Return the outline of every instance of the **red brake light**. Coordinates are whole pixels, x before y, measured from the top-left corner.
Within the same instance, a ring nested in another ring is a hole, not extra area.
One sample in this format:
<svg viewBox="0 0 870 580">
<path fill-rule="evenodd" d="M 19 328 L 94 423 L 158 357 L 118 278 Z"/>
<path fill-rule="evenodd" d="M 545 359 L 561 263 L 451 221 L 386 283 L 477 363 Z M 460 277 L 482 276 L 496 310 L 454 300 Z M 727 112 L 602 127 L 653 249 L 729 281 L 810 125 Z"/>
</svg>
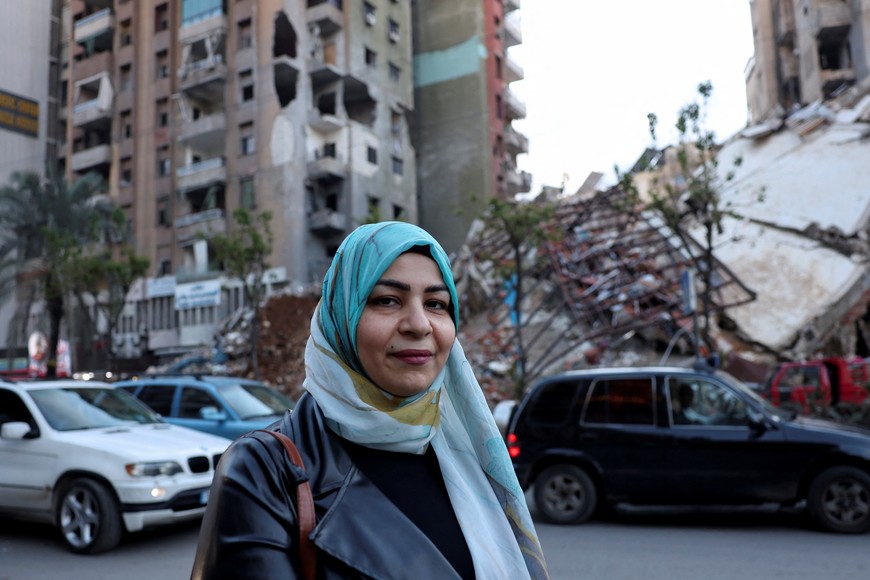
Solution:
<svg viewBox="0 0 870 580">
<path fill-rule="evenodd" d="M 513 433 L 509 433 L 506 439 L 509 455 L 512 459 L 518 457 L 521 451 L 516 435 Z"/>
</svg>

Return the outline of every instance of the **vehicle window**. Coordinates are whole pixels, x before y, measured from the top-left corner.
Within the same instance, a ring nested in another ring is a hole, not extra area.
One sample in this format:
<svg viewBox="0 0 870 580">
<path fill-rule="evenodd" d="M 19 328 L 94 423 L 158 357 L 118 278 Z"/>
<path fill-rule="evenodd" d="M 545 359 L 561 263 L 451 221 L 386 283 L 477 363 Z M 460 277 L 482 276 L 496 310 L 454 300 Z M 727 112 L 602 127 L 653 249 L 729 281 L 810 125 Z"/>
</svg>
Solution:
<svg viewBox="0 0 870 580">
<path fill-rule="evenodd" d="M 577 390 L 578 384 L 574 382 L 550 382 L 538 389 L 534 399 L 531 403 L 527 419 L 532 422 L 550 423 L 552 424 L 564 422 L 570 413 Z"/>
<path fill-rule="evenodd" d="M 203 407 L 215 407 L 218 411 L 223 410 L 218 401 L 209 393 L 202 389 L 193 387 L 183 387 L 179 403 L 178 417 L 183 418 L 191 418 L 198 419 L 203 417 L 200 412 Z"/>
<path fill-rule="evenodd" d="M 738 426 L 747 424 L 747 411 L 746 404 L 732 392 L 717 384 L 702 379 L 692 378 L 680 378 L 670 377 L 668 384 L 671 407 L 672 425 L 701 425 Z"/>
<path fill-rule="evenodd" d="M 167 417 L 171 416 L 172 401 L 176 388 L 175 386 L 165 385 L 146 385 L 140 391 L 138 397 L 140 400 L 156 412 Z"/>
<path fill-rule="evenodd" d="M 810 367 L 794 366 L 785 369 L 784 373 L 779 385 L 779 390 L 780 404 L 789 402 L 793 399 L 792 394 L 794 390 L 814 390 L 821 384 L 819 367 Z"/>
<path fill-rule="evenodd" d="M 32 428 L 36 426 L 35 422 L 30 412 L 18 394 L 4 389 L 0 389 L 0 424 L 19 421 L 27 422 Z"/>
<path fill-rule="evenodd" d="M 220 386 L 220 392 L 229 406 L 233 408 L 239 415 L 241 419 L 246 420 L 261 417 L 270 416 L 283 413 L 288 407 L 287 402 L 281 400 L 280 396 L 267 387 L 250 385 L 232 384 Z"/>
<path fill-rule="evenodd" d="M 654 384 L 652 378 L 644 378 L 599 380 L 594 383 L 583 415 L 583 423 L 603 423 L 649 425 L 655 425 L 654 396 Z"/>
<path fill-rule="evenodd" d="M 142 424 L 159 422 L 157 418 L 150 409 L 128 394 L 115 389 L 105 388 L 59 388 L 32 390 L 31 395 L 48 423 L 58 431 L 78 430 L 125 425 L 133 423 Z"/>
</svg>

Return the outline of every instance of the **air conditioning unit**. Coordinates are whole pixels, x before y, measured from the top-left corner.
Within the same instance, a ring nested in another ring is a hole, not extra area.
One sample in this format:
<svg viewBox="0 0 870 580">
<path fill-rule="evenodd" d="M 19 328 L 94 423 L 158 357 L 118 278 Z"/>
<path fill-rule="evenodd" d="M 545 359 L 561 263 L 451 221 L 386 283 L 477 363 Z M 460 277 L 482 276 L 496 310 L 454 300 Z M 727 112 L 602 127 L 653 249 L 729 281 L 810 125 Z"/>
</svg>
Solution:
<svg viewBox="0 0 870 580">
<path fill-rule="evenodd" d="M 390 30 L 388 34 L 388 37 L 390 41 L 394 43 L 398 43 L 399 39 L 399 32 L 396 30 Z"/>
<path fill-rule="evenodd" d="M 365 17 L 365 22 L 370 26 L 374 26 L 376 23 L 376 14 L 373 12 L 366 12 Z"/>
</svg>

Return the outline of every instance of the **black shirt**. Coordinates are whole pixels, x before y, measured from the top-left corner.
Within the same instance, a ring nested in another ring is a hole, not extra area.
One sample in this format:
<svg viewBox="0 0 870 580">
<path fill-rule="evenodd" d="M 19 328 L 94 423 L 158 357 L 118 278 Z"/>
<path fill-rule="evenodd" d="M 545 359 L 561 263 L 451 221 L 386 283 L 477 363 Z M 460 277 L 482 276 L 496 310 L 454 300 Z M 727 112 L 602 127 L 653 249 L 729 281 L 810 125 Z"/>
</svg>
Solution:
<svg viewBox="0 0 870 580">
<path fill-rule="evenodd" d="M 424 455 L 376 450 L 343 440 L 349 454 L 360 471 L 406 515 L 435 545 L 463 579 L 475 579 L 471 555 L 452 507 L 434 450 L 430 445 Z"/>
</svg>

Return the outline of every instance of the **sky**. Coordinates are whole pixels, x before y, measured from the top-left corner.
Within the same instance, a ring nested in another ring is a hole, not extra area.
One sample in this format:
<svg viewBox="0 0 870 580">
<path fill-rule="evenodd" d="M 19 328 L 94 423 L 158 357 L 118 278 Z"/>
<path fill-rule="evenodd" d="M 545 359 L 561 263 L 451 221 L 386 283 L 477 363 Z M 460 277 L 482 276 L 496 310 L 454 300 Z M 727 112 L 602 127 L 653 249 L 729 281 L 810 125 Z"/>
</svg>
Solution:
<svg viewBox="0 0 870 580">
<path fill-rule="evenodd" d="M 522 0 L 521 8 L 508 18 L 519 18 L 524 42 L 508 49 L 508 56 L 524 69 L 524 79 L 511 83 L 510 88 L 527 106 L 527 118 L 514 122 L 515 127 L 529 138 L 529 153 L 518 156 L 518 167 L 533 174 L 532 193 L 537 193 L 542 185 L 559 186 L 567 174 L 566 192 L 575 192 L 592 170 L 606 174 L 603 183 L 614 183 L 614 165 L 628 170 L 651 143 L 646 114 L 655 113 L 659 118 L 658 145 L 663 146 L 677 141 L 674 126 L 679 108 L 698 99 L 697 85 L 709 80 L 713 88 L 706 124 L 721 142 L 746 126 L 745 69 L 753 51 L 749 0 Z"/>
</svg>

